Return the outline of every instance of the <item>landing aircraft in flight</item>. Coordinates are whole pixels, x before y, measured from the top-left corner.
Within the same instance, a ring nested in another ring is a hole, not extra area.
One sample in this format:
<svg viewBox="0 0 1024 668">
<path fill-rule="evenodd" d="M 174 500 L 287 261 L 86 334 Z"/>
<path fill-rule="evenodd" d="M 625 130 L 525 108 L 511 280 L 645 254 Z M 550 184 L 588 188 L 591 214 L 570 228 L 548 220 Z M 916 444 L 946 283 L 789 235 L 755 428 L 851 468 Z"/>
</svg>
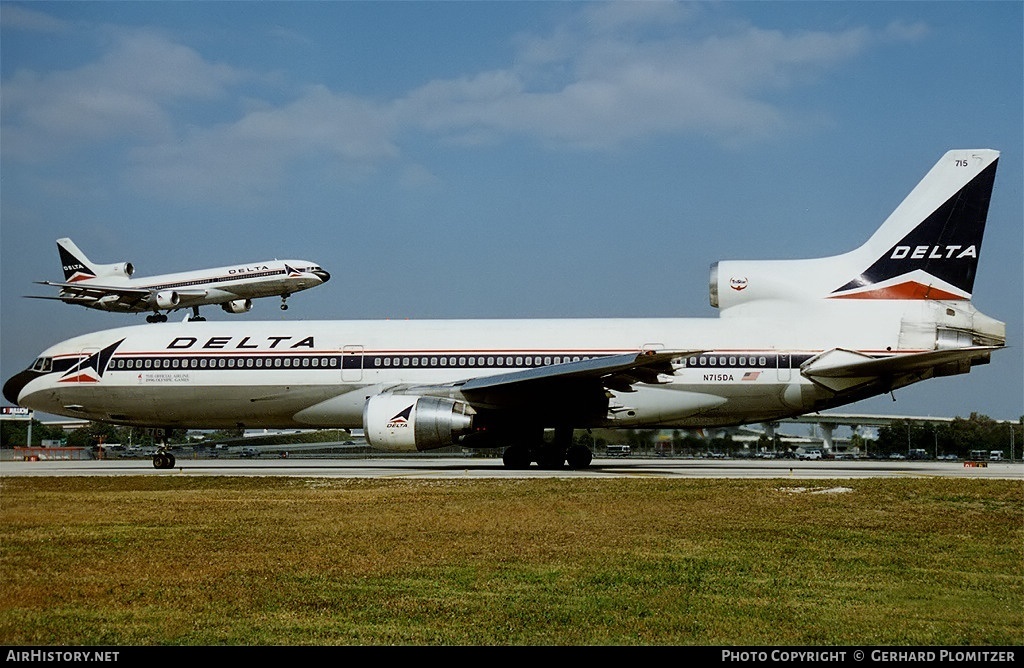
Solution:
<svg viewBox="0 0 1024 668">
<path fill-rule="evenodd" d="M 306 260 L 271 260 L 247 264 L 155 276 L 148 278 L 133 278 L 134 266 L 129 262 L 99 264 L 91 262 L 70 238 L 56 240 L 65 278 L 64 282 L 41 281 L 37 283 L 60 288 L 58 296 L 29 296 L 40 299 L 51 299 L 101 310 L 120 312 L 153 312 L 147 318 L 148 322 L 167 322 L 166 312 L 192 307 L 191 321 L 201 321 L 199 306 L 218 305 L 227 313 L 243 313 L 252 309 L 252 299 L 280 295 L 282 311 L 288 308 L 286 300 L 293 293 L 321 285 L 331 276 L 319 266 Z"/>
<path fill-rule="evenodd" d="M 367 321 L 201 323 L 127 327 L 79 336 L 50 347 L 27 369 L 8 380 L 2 391 L 9 401 L 41 412 L 124 425 L 164 428 L 362 428 L 372 448 L 394 451 L 425 451 L 455 444 L 470 448 L 503 448 L 506 467 L 589 467 L 591 450 L 571 441 L 574 428 L 696 428 L 766 422 L 836 407 L 935 377 L 967 373 L 1005 345 L 1005 324 L 978 312 L 971 299 L 999 153 L 993 150 L 950 150 L 862 246 L 842 255 L 815 259 L 717 262 L 711 268 L 710 302 L 721 311 L 718 318 Z M 161 451 L 153 458 L 156 467 L 173 467 L 173 455 Z"/>
</svg>

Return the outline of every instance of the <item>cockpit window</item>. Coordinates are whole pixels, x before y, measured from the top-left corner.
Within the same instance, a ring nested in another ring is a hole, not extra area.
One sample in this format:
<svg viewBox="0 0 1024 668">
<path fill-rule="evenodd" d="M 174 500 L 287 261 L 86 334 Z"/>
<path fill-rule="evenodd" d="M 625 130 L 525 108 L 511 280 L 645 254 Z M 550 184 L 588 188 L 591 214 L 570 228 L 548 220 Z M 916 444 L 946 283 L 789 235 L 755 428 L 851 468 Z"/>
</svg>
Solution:
<svg viewBox="0 0 1024 668">
<path fill-rule="evenodd" d="M 51 371 L 53 358 L 49 357 L 41 357 L 36 359 L 31 368 L 32 370 L 45 373 Z"/>
</svg>

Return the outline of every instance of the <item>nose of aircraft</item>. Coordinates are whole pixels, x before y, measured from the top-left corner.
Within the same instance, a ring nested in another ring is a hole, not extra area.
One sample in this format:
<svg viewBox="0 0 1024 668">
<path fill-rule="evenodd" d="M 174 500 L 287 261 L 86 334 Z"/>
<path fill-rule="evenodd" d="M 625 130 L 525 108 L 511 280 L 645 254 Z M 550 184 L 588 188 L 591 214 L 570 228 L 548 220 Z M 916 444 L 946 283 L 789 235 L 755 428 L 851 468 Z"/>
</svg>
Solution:
<svg viewBox="0 0 1024 668">
<path fill-rule="evenodd" d="M 331 277 L 329 273 L 324 270 L 320 269 L 312 272 L 323 282 L 326 283 Z"/>
<path fill-rule="evenodd" d="M 17 374 L 6 381 L 3 387 L 3 395 L 5 399 L 13 405 L 18 405 L 19 396 L 22 390 L 28 382 L 38 375 L 29 370 L 25 370 Z"/>
</svg>

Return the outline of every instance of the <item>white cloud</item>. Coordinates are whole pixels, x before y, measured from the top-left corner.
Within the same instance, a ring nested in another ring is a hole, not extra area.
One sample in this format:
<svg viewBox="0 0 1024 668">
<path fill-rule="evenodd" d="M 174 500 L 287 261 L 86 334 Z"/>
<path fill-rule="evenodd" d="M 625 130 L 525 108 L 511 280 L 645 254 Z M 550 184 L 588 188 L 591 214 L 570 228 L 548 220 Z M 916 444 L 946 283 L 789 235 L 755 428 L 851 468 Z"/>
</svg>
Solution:
<svg viewBox="0 0 1024 668">
<path fill-rule="evenodd" d="M 665 3 L 616 3 L 592 8 L 576 33 L 561 27 L 549 36 L 519 37 L 520 54 L 511 68 L 425 84 L 395 104 L 404 122 L 455 136 L 495 136 L 514 134 L 553 143 L 600 149 L 661 134 L 694 132 L 716 136 L 723 142 L 759 140 L 785 129 L 788 114 L 799 114 L 770 103 L 765 94 L 813 82 L 833 65 L 852 59 L 875 39 L 869 29 L 857 28 L 833 33 L 821 32 L 787 33 L 740 26 L 690 37 L 686 25 L 670 30 L 665 25 L 679 23 L 683 17 L 675 15 L 676 6 Z"/>
<path fill-rule="evenodd" d="M 5 159 L 45 161 L 85 148 L 113 146 L 132 185 L 177 198 L 253 201 L 286 180 L 294 168 L 313 168 L 322 160 L 324 172 L 360 174 L 400 157 L 403 136 L 413 133 L 440 141 L 477 145 L 498 142 L 513 135 L 547 145 L 603 150 L 658 136 L 696 134 L 730 144 L 761 140 L 800 125 L 800 111 L 780 106 L 778 92 L 813 83 L 834 66 L 856 57 L 876 40 L 920 37 L 922 26 L 889 25 L 877 33 L 866 28 L 792 33 L 733 24 L 698 23 L 702 13 L 677 3 L 643 2 L 587 4 L 567 22 L 543 34 L 517 36 L 517 54 L 506 68 L 466 73 L 462 78 L 433 80 L 392 101 L 361 98 L 311 81 L 282 102 L 255 98 L 239 89 L 249 76 L 237 67 L 208 60 L 199 52 L 152 31 L 116 31 L 111 48 L 98 60 L 73 69 L 44 73 L 21 70 L 3 83 L 3 138 Z M 190 112 L 190 106 L 213 101 L 219 105 L 217 121 Z"/>
<path fill-rule="evenodd" d="M 227 85 L 239 78 L 238 72 L 225 65 L 208 63 L 195 51 L 156 34 L 136 32 L 122 35 L 105 55 L 95 62 L 73 69 L 42 74 L 23 70 L 18 72 L 2 86 L 4 157 L 37 162 L 61 157 L 78 148 L 106 140 L 141 142 L 158 140 L 174 134 L 174 121 L 167 107 L 179 102 L 223 96 Z"/>
<path fill-rule="evenodd" d="M 249 111 L 235 122 L 190 130 L 186 135 L 134 150 L 126 179 L 155 194 L 171 188 L 189 199 L 229 201 L 248 206 L 257 205 L 269 196 L 296 166 L 321 161 L 344 167 L 350 172 L 361 173 L 371 166 L 396 157 L 399 151 L 392 141 L 393 129 L 386 113 L 366 100 L 332 93 L 322 86 L 312 86 L 303 95 L 285 106 L 263 108 Z"/>
<path fill-rule="evenodd" d="M 6 30 L 10 29 L 36 33 L 60 34 L 70 30 L 71 26 L 66 22 L 44 13 L 35 11 L 19 5 L 5 2 L 0 7 L 0 27 Z"/>
</svg>

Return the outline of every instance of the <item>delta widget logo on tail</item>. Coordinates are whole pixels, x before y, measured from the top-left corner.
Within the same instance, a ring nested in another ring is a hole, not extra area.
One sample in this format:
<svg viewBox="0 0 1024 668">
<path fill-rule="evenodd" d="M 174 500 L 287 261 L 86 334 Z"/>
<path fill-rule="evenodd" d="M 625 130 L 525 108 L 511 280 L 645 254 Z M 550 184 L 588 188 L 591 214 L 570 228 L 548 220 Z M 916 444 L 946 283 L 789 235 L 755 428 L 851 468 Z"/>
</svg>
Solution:
<svg viewBox="0 0 1024 668">
<path fill-rule="evenodd" d="M 832 292 L 831 298 L 864 299 L 956 300 L 969 299 L 972 293 L 997 164 L 997 159 L 938 207 L 902 239 L 892 246 L 858 277 Z"/>
</svg>

